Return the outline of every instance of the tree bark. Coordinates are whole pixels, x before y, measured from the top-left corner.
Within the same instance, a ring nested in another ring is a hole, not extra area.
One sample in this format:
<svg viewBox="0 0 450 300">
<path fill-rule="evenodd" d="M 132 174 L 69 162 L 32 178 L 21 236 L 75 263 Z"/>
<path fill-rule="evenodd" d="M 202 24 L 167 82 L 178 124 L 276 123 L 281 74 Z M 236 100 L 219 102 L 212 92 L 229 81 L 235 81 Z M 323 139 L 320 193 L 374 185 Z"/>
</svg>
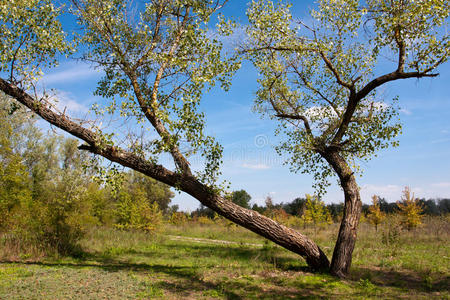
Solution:
<svg viewBox="0 0 450 300">
<path fill-rule="evenodd" d="M 55 113 L 44 104 L 36 100 L 24 91 L 12 84 L 0 78 L 0 90 L 25 106 L 51 124 L 88 143 L 78 147 L 104 157 L 109 160 L 130 168 L 171 186 L 176 187 L 189 194 L 214 211 L 228 219 L 262 236 L 287 249 L 304 257 L 308 265 L 314 270 L 329 271 L 329 260 L 321 249 L 310 239 L 302 234 L 252 210 L 241 207 L 213 192 L 211 188 L 202 183 L 189 173 L 179 173 L 168 170 L 162 166 L 148 161 L 130 152 L 125 151 L 117 147 L 99 144 L 100 138 L 96 133 L 72 121 L 63 114 Z"/>
<path fill-rule="evenodd" d="M 262 236 L 287 249 L 304 257 L 307 263 L 313 270 L 322 271 L 329 271 L 329 260 L 325 254 L 311 239 L 295 230 L 287 227 L 253 210 L 244 208 L 226 199 L 211 192 L 210 189 L 192 177 L 191 179 L 181 181 L 181 189 L 197 199 L 204 205 L 210 208 L 226 218 Z"/>
<path fill-rule="evenodd" d="M 349 272 L 352 260 L 352 254 L 355 246 L 357 235 L 357 230 L 362 208 L 362 203 L 360 197 L 359 188 L 357 184 L 353 173 L 345 159 L 336 151 L 326 152 L 321 154 L 330 164 L 339 176 L 340 184 L 343 189 L 345 198 L 343 216 L 340 227 L 331 262 L 330 273 L 339 277 L 343 278 L 347 276 Z"/>
</svg>

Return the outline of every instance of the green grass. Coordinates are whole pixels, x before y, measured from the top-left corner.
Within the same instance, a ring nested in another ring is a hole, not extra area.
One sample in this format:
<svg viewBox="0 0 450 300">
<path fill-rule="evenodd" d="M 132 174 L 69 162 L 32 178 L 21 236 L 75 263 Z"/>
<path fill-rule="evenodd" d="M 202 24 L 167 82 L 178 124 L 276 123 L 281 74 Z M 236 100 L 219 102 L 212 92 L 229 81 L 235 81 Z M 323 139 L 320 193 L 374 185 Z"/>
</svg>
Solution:
<svg viewBox="0 0 450 300">
<path fill-rule="evenodd" d="M 81 242 L 85 253 L 79 258 L 50 258 L 15 262 L 7 261 L 0 263 L 0 299 L 227 299 L 396 299 L 401 298 L 424 299 L 448 299 L 450 282 L 449 269 L 449 232 L 444 230 L 440 235 L 431 234 L 432 230 L 426 226 L 414 232 L 403 232 L 387 244 L 382 242 L 383 228 L 377 233 L 369 226 L 362 224 L 355 251 L 351 277 L 346 280 L 339 280 L 328 275 L 311 273 L 301 258 L 241 228 L 192 224 L 184 227 L 167 226 L 156 235 L 107 229 L 95 229 Z M 330 255 L 337 228 L 335 225 L 317 233 L 314 238 Z M 220 244 L 170 239 L 173 235 L 178 236 L 226 240 L 236 244 Z M 245 245 L 247 243 L 261 244 L 261 247 Z M 309 234 L 314 235 L 314 229 L 305 229 Z"/>
</svg>

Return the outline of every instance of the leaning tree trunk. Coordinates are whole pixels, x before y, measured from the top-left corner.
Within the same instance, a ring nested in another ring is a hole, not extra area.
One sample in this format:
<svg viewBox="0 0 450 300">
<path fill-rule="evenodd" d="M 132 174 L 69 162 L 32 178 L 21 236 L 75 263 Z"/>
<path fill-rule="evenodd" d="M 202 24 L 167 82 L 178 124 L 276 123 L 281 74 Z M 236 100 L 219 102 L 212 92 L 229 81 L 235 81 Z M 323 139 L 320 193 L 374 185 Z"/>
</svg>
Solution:
<svg viewBox="0 0 450 300">
<path fill-rule="evenodd" d="M 357 235 L 357 229 L 361 213 L 362 205 L 360 197 L 359 189 L 352 171 L 343 157 L 337 152 L 331 152 L 323 155 L 337 173 L 339 177 L 341 186 L 343 188 L 345 199 L 343 216 L 333 254 L 330 270 L 331 273 L 339 277 L 346 277 L 349 272 L 352 260 L 352 254 L 355 246 Z"/>
<path fill-rule="evenodd" d="M 279 245 L 304 257 L 309 266 L 315 270 L 329 270 L 329 260 L 320 248 L 309 238 L 296 231 L 278 223 L 271 219 L 260 214 L 255 211 L 243 208 L 220 196 L 190 174 L 183 174 L 171 171 L 161 166 L 146 160 L 139 156 L 116 147 L 105 145 L 99 145 L 100 137 L 94 132 L 69 119 L 63 114 L 58 114 L 51 110 L 44 104 L 36 100 L 24 91 L 12 84 L 0 78 L 0 90 L 18 101 L 40 116 L 46 121 L 86 142 L 86 145 L 82 145 L 78 148 L 103 156 L 113 162 L 123 165 L 171 186 L 176 187 L 192 196 L 208 207 L 230 220 L 274 242 Z"/>
<path fill-rule="evenodd" d="M 204 205 L 210 208 L 226 218 L 262 236 L 287 249 L 304 257 L 307 263 L 313 270 L 329 271 L 329 260 L 322 250 L 310 239 L 306 236 L 271 219 L 260 214 L 256 211 L 244 208 L 226 199 L 211 192 L 209 188 L 192 177 L 180 182 L 181 188 L 201 202 Z"/>
</svg>

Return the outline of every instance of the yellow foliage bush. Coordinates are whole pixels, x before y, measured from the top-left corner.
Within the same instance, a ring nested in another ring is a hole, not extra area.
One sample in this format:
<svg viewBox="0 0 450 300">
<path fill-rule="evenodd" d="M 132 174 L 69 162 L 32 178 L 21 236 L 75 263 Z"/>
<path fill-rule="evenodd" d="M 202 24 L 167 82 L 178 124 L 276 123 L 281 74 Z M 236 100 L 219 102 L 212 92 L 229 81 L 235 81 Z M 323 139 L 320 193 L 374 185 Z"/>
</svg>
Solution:
<svg viewBox="0 0 450 300">
<path fill-rule="evenodd" d="M 177 225 L 183 225 L 187 223 L 189 219 L 188 215 L 186 213 L 182 212 L 173 212 L 171 216 L 169 217 L 168 221 L 170 224 Z"/>
<path fill-rule="evenodd" d="M 414 196 L 415 195 L 411 193 L 411 189 L 409 187 L 405 187 L 403 191 L 402 202 L 396 202 L 399 209 L 399 213 L 401 216 L 401 226 L 405 229 L 410 230 L 422 224 L 422 219 L 423 207 Z"/>
<path fill-rule="evenodd" d="M 206 216 L 200 216 L 195 220 L 200 224 L 205 225 L 209 225 L 214 224 L 214 221 Z"/>
<path fill-rule="evenodd" d="M 124 191 L 120 192 L 118 197 L 119 199 L 116 210 L 117 220 L 115 227 L 121 229 L 136 229 L 151 232 L 156 231 L 161 226 L 163 219 L 163 214 L 156 202 L 150 202 L 142 191 L 138 189 L 134 193 L 133 197 L 128 193 Z"/>
<path fill-rule="evenodd" d="M 385 213 L 380 210 L 380 207 L 378 201 L 378 196 L 374 195 L 373 197 L 372 195 L 372 204 L 369 208 L 369 212 L 367 218 L 368 221 L 375 226 L 376 231 L 378 231 L 378 225 L 379 225 L 384 221 L 385 217 Z"/>
</svg>

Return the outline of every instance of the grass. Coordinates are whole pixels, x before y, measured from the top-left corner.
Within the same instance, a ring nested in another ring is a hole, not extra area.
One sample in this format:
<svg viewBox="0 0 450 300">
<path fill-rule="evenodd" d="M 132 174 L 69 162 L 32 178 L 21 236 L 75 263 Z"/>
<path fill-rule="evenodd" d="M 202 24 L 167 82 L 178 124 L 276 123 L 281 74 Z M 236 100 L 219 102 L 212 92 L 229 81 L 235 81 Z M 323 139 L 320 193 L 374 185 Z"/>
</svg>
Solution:
<svg viewBox="0 0 450 300">
<path fill-rule="evenodd" d="M 402 232 L 387 239 L 389 227 L 381 228 L 378 233 L 366 224 L 361 225 L 350 278 L 346 280 L 339 280 L 328 275 L 311 273 L 301 258 L 241 228 L 212 225 L 166 226 L 159 234 L 151 235 L 139 232 L 128 232 L 102 228 L 94 230 L 81 242 L 85 251 L 80 258 L 66 257 L 41 258 L 37 260 L 3 261 L 0 265 L 0 299 L 220 299 L 396 299 L 400 298 L 423 299 L 448 299 L 450 295 L 449 256 L 450 252 L 448 222 L 444 220 L 437 225 L 446 227 L 437 234 L 433 234 L 434 221 L 413 232 Z M 312 235 L 330 256 L 337 229 L 335 225 L 315 233 L 313 229 L 301 230 Z M 234 244 L 220 244 L 204 241 L 198 242 L 186 239 L 175 240 L 170 236 L 179 236 L 230 241 Z M 258 244 L 262 246 L 251 246 L 247 243 Z"/>
</svg>

